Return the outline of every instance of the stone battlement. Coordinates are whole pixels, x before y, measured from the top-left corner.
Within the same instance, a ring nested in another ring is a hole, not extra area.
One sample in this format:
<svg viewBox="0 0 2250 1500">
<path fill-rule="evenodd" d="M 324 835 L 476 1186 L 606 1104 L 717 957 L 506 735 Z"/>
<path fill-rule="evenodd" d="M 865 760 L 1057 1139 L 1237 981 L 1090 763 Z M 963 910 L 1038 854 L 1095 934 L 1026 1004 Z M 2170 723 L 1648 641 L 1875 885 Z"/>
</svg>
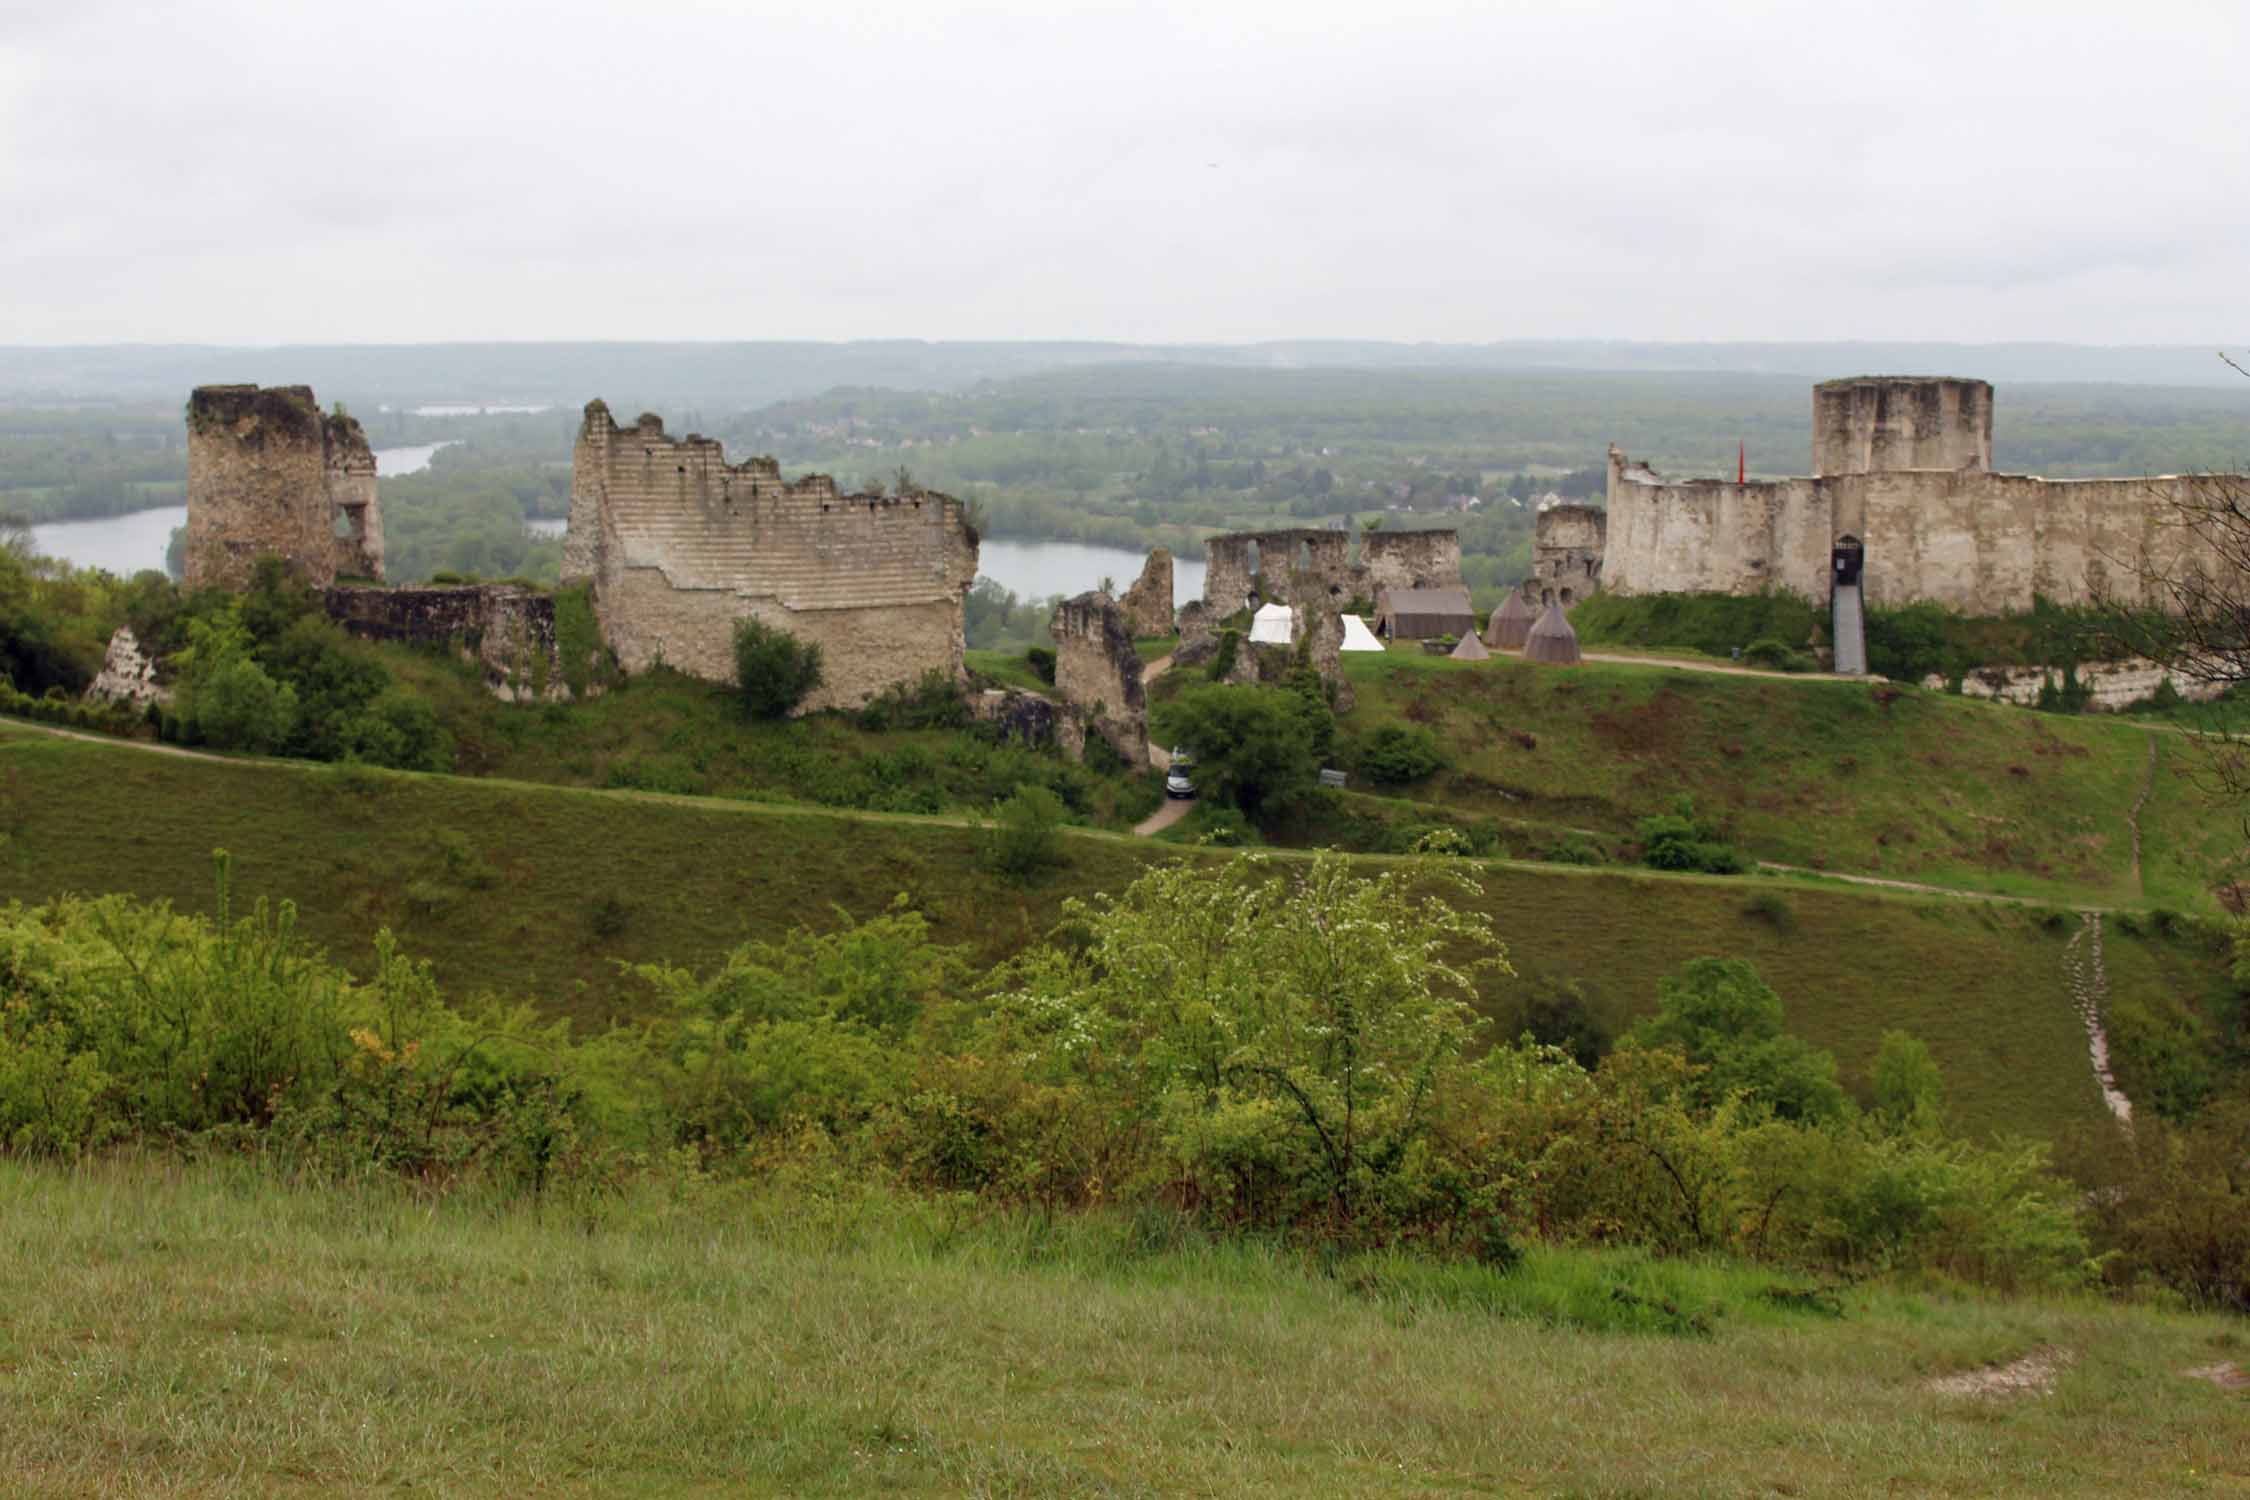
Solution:
<svg viewBox="0 0 2250 1500">
<path fill-rule="evenodd" d="M 1852 541 L 1864 546 L 1863 595 L 1869 605 L 1892 607 L 1925 600 L 1972 616 L 2024 611 L 2039 597 L 2060 604 L 2164 605 L 2144 595 L 2146 577 L 2181 567 L 2196 541 L 2175 516 L 2210 487 L 2240 485 L 2238 476 L 2187 476 L 2053 481 L 1991 470 L 1991 387 L 1982 381 L 1932 377 L 1863 377 L 1814 388 L 1814 475 L 1777 480 L 1667 479 L 1610 448 L 1603 552 L 1595 563 L 1603 587 L 1625 594 L 1688 592 L 1749 593 L 1775 587 L 1826 603 L 1834 548 Z"/>
<path fill-rule="evenodd" d="M 962 601 L 976 574 L 978 544 L 959 501 L 935 492 L 892 496 L 844 493 L 826 474 L 786 480 L 771 456 L 730 464 L 719 442 L 696 434 L 672 439 L 654 413 L 621 428 L 598 399 L 587 406 L 575 449 L 571 516 L 565 542 L 562 579 L 590 582 L 605 635 L 628 671 L 661 661 L 695 675 L 731 681 L 733 624 L 752 615 L 823 645 L 826 681 L 807 707 L 853 706 L 930 670 L 961 674 Z"/>
</svg>

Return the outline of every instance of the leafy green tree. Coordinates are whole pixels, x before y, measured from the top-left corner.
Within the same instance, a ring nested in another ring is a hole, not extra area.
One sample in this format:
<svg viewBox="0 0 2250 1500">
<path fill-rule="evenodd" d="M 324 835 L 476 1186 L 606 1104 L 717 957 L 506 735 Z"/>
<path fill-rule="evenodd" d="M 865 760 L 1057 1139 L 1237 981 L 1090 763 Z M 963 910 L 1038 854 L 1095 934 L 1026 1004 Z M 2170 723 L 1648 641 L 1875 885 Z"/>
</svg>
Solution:
<svg viewBox="0 0 2250 1500">
<path fill-rule="evenodd" d="M 1676 975 L 1659 980 L 1659 1012 L 1632 1028 L 1625 1040 L 1641 1048 L 1675 1047 L 1691 1062 L 1705 1069 L 1689 1086 L 1690 1093 L 1707 1108 L 1738 1092 L 1783 1119 L 1813 1121 L 1842 1117 L 1847 1107 L 1833 1057 L 1785 1031 L 1783 1003 L 1748 960 L 1709 958 L 1689 960 Z"/>
<path fill-rule="evenodd" d="M 1438 1124 L 1470 1080 L 1468 1060 L 1482 1026 L 1472 1006 L 1479 968 L 1508 969 L 1485 919 L 1466 909 L 1475 885 L 1456 870 L 1429 864 L 1363 877 L 1327 852 L 1290 869 L 1247 855 L 1222 866 L 1172 865 L 1153 870 L 1119 895 L 1067 908 L 1085 942 L 1028 955 L 999 1011 L 1017 1053 L 1051 1077 L 1084 1079 L 1163 1132 L 1171 1150 L 1208 1190 L 1251 1212 L 1294 1220 L 1313 1214 L 1335 1230 L 1358 1221 L 1392 1222 L 1428 1213 L 1454 1179 L 1431 1164 Z"/>
<path fill-rule="evenodd" d="M 1943 1112 L 1943 1089 L 1941 1072 L 1925 1044 L 1905 1032 L 1890 1029 L 1883 1034 L 1872 1073 L 1876 1117 L 1894 1129 L 1924 1129 L 1938 1126 Z"/>
<path fill-rule="evenodd" d="M 734 644 L 738 691 L 752 718 L 777 719 L 790 715 L 822 681 L 822 653 L 818 643 L 800 641 L 786 630 L 748 617 L 736 625 Z"/>
<path fill-rule="evenodd" d="M 1319 763 L 1315 753 L 1316 727 L 1299 695 L 1250 686 L 1216 684 L 1193 687 L 1158 708 L 1155 720 L 1170 744 L 1192 748 L 1196 784 L 1203 793 L 1234 804 L 1250 817 L 1299 797 L 1317 785 Z"/>
<path fill-rule="evenodd" d="M 298 722 L 298 702 L 293 688 L 275 681 L 248 655 L 236 655 L 199 682 L 194 694 L 195 724 L 204 742 L 218 748 L 273 753 L 285 747 Z"/>
</svg>

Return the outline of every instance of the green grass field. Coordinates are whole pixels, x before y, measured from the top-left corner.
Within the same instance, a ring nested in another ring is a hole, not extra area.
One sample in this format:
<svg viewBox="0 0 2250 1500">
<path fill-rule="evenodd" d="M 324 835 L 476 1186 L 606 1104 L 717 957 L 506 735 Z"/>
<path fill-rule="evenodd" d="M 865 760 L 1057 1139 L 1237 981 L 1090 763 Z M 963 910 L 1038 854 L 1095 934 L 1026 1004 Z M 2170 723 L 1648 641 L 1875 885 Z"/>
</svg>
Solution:
<svg viewBox="0 0 2250 1500">
<path fill-rule="evenodd" d="M 2211 889 L 2243 841 L 2236 820 L 2216 817 L 2192 776 L 2192 741 L 2116 718 L 2054 716 L 1911 689 L 1852 683 L 1792 681 L 1593 663 L 1559 673 L 1505 658 L 1477 665 L 1402 651 L 1346 661 L 1358 702 L 1340 726 L 1347 735 L 1402 721 L 1428 725 L 1453 755 L 1452 768 L 1402 794 L 1464 811 L 1622 833 L 1686 795 L 1753 859 L 2089 905 L 2153 905 L 2215 913 Z M 2129 814 L 2145 787 L 2143 875 L 2135 880 Z"/>
<path fill-rule="evenodd" d="M 64 892 L 124 891 L 204 912 L 212 905 L 211 848 L 234 854 L 238 897 L 296 900 L 307 932 L 348 965 L 365 962 L 375 932 L 386 925 L 435 966 L 449 991 L 520 994 L 552 1012 L 590 1020 L 632 1013 L 642 993 L 619 965 L 656 959 L 706 966 L 743 941 L 878 910 L 905 893 L 944 937 L 989 962 L 1048 934 L 1066 897 L 1122 888 L 1152 858 L 1227 858 L 1088 830 L 1064 833 L 1065 864 L 1036 887 L 998 881 L 979 862 L 972 829 L 956 821 L 251 761 L 213 762 L 70 739 L 0 722 L 0 899 L 42 900 Z M 2074 920 L 2036 909 L 1765 878 L 1726 879 L 1495 863 L 1483 867 L 1484 903 L 1518 974 L 1487 986 L 1486 1009 L 1502 1017 L 1525 985 L 1572 979 L 1613 1026 L 1653 1009 L 1657 979 L 1696 955 L 1752 958 L 1788 1003 L 1791 1026 L 1837 1054 L 1848 1084 L 1862 1083 L 1884 1029 L 1908 1029 L 1933 1047 L 1966 1127 L 2059 1133 L 2098 1117 L 2098 1098 L 2059 966 Z M 2113 994 L 2173 985 L 2182 972 L 2218 980 L 2221 957 L 2194 933 L 2143 939 L 2164 957 L 2113 975 Z"/>
<path fill-rule="evenodd" d="M 2002 1302 L 1930 1290 L 1833 1288 L 1826 1311 L 1786 1311 L 1769 1294 L 1803 1284 L 1753 1267 L 1542 1250 L 1508 1273 L 1357 1258 L 1330 1266 L 1246 1244 L 1146 1241 L 1123 1219 L 965 1219 L 929 1202 L 769 1188 L 502 1205 L 387 1182 L 287 1187 L 256 1166 L 123 1161 L 66 1169 L 0 1163 L 0 1197 L 13 1252 L 0 1262 L 0 1465 L 11 1495 L 532 1494 L 1435 1496 L 2118 1496 L 2240 1494 L 2250 1483 L 2245 1396 L 2183 1373 L 2247 1357 L 2240 1323 L 2072 1298 Z M 2046 1394 L 1946 1396 L 1930 1381 L 2047 1350 L 2066 1356 Z M 1626 1332 L 1638 1315 L 1697 1332 Z"/>
</svg>

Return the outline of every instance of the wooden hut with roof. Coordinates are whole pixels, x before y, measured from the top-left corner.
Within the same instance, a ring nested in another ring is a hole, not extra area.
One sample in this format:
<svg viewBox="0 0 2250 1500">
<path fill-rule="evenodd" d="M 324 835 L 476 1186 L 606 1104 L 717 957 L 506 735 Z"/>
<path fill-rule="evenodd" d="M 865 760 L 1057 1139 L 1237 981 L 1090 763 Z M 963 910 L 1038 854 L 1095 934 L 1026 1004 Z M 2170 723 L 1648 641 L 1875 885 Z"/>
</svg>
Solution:
<svg viewBox="0 0 2250 1500">
<path fill-rule="evenodd" d="M 1391 639 L 1418 639 L 1475 634 L 1476 626 L 1474 611 L 1465 587 L 1416 589 L 1394 588 L 1381 592 L 1375 628 L 1378 635 Z"/>
<path fill-rule="evenodd" d="M 1582 660 L 1577 635 L 1559 605 L 1550 602 L 1531 627 L 1526 636 L 1523 653 L 1526 660 L 1555 665 L 1577 664 Z"/>
<path fill-rule="evenodd" d="M 1519 587 L 1511 590 L 1501 606 L 1494 611 L 1488 624 L 1485 641 L 1488 646 L 1502 649 L 1519 650 L 1524 646 L 1526 637 L 1537 616 L 1537 611 Z"/>
</svg>

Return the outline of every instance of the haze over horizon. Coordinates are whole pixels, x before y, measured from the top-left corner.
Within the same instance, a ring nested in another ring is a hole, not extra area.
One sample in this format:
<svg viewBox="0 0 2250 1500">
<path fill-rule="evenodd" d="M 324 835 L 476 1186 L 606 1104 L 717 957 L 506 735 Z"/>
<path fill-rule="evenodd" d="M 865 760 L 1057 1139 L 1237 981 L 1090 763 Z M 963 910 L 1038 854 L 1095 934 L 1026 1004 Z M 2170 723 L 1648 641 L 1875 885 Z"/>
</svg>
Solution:
<svg viewBox="0 0 2250 1500">
<path fill-rule="evenodd" d="M 919 7 L 882 0 L 820 8 L 673 3 L 635 13 L 573 1 L 457 9 L 422 0 L 377 9 L 193 0 L 161 8 L 88 0 L 65 7 L 0 6 L 0 196 L 14 230 L 1 249 L 0 345 L 938 338 L 1233 344 L 1277 339 L 2042 342 L 2214 346 L 2242 341 L 2237 251 L 2250 229 L 2250 153 L 2241 150 L 2239 92 L 2250 19 L 2199 4 L 2087 5 L 1737 4 L 1718 15 L 1633 0 L 1582 8 L 1288 4 Z"/>
</svg>

